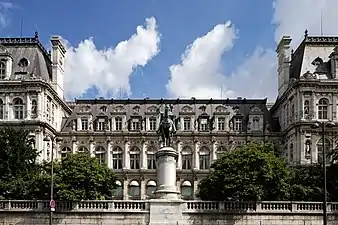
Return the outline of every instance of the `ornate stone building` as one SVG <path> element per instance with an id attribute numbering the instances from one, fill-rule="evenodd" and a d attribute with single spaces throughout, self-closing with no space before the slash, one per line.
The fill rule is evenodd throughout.
<path id="1" fill-rule="evenodd" d="M 55 157 L 60 159 L 70 152 L 87 152 L 116 171 L 119 188 L 115 197 L 119 199 L 145 199 L 150 197 L 156 186 L 156 167 L 154 153 L 162 146 L 159 137 L 156 133 L 159 123 L 158 110 L 166 103 L 171 105 L 177 130 L 173 144 L 179 155 L 177 165 L 177 186 L 185 199 L 195 199 L 199 181 L 208 173 L 211 163 L 223 153 L 250 141 L 261 143 L 271 142 L 280 148 L 281 152 L 290 163 L 317 163 L 321 148 L 319 134 L 310 125 L 317 119 L 323 121 L 330 119 L 337 121 L 338 59 L 338 38 L 314 37 L 306 36 L 295 52 L 291 53 L 290 45 L 291 39 L 285 36 L 278 46 L 278 96 L 275 105 L 267 104 L 266 99 L 174 99 L 85 99 L 67 103 L 63 97 L 64 58 L 66 50 L 59 37 L 51 37 L 52 51 L 48 53 L 40 43 L 37 32 L 33 38 L 0 38 L 0 126 L 15 125 L 31 130 L 31 135 L 36 139 L 36 148 L 41 151 L 40 160 L 50 160 L 52 149 Z M 330 149 L 335 148 L 336 133 L 332 130 L 328 130 L 327 142 Z M 46 136 L 63 138 L 61 142 L 43 140 Z"/>

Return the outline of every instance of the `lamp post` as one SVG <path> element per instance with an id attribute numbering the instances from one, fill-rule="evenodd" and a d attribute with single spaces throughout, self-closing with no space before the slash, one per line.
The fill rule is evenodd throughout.
<path id="1" fill-rule="evenodd" d="M 54 182 L 54 141 L 58 142 L 62 140 L 61 138 L 57 137 L 51 138 L 50 136 L 46 136 L 43 140 L 43 141 L 48 142 L 52 141 L 51 152 L 51 179 L 50 196 L 50 197 L 51 204 L 53 200 Z M 52 225 L 53 211 L 52 207 L 50 208 L 49 225 Z"/>
<path id="2" fill-rule="evenodd" d="M 311 127 L 315 129 L 321 127 L 322 131 L 322 153 L 323 161 L 322 159 L 323 173 L 323 177 L 324 181 L 323 188 L 323 196 L 323 225 L 327 225 L 327 187 L 326 168 L 326 160 L 325 141 L 325 128 L 331 128 L 336 126 L 336 124 L 334 122 L 330 121 L 321 122 L 317 121 Z"/>

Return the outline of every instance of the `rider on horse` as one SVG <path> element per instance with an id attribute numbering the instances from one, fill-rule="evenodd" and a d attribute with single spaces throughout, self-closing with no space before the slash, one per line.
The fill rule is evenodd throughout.
<path id="1" fill-rule="evenodd" d="M 161 134 L 163 145 L 163 146 L 167 147 L 170 146 L 172 137 L 173 137 L 173 134 L 176 133 L 176 129 L 175 125 L 173 121 L 170 117 L 172 115 L 171 108 L 169 105 L 165 104 L 163 116 L 162 114 L 161 119 L 158 131 L 156 132 L 159 134 Z"/>

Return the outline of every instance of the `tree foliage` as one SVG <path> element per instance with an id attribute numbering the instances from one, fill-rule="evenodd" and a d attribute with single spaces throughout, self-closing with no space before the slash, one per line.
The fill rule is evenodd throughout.
<path id="1" fill-rule="evenodd" d="M 39 170 L 39 166 L 36 162 L 36 159 L 39 153 L 34 147 L 34 140 L 29 137 L 29 131 L 21 129 L 15 129 L 11 127 L 0 129 L 0 197 L 10 199 L 29 199 L 31 195 L 31 189 L 32 183 L 37 176 Z"/>
<path id="2" fill-rule="evenodd" d="M 69 201 L 90 200 L 107 199 L 111 199 L 116 189 L 116 178 L 114 172 L 104 164 L 100 164 L 98 160 L 86 153 L 78 153 L 76 154 L 70 154 L 62 160 L 54 163 L 54 179 L 55 183 L 54 188 L 54 199 Z M 43 174 L 37 182 L 43 186 L 44 192 L 37 192 L 37 197 L 42 198 L 50 198 L 44 194 L 49 192 L 48 191 L 50 180 L 51 163 L 45 163 L 43 166 Z"/>
<path id="3" fill-rule="evenodd" d="M 276 156 L 273 146 L 267 145 L 248 144 L 234 150 L 226 153 L 212 165 L 213 170 L 206 179 L 202 180 L 199 186 L 199 197 L 208 200 L 237 200 L 244 201 L 267 200 L 283 200 L 289 197 L 290 189 L 289 181 L 291 174 L 289 169 L 284 161 L 280 158 Z"/>
<path id="4" fill-rule="evenodd" d="M 51 163 L 45 162 L 38 165 L 36 161 L 39 153 L 34 147 L 34 140 L 29 137 L 29 131 L 11 128 L 0 129 L 0 198 L 5 199 L 50 199 L 51 181 Z M 109 169 L 105 164 L 101 165 L 98 160 L 85 153 L 71 154 L 62 160 L 54 162 L 54 199 L 76 201 L 80 200 L 111 199 L 114 193 L 116 186 L 116 179 L 113 170 Z"/>

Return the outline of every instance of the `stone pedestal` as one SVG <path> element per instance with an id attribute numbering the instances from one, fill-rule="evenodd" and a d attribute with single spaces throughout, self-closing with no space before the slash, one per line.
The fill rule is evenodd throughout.
<path id="1" fill-rule="evenodd" d="M 176 162 L 178 155 L 176 151 L 171 147 L 163 147 L 155 154 L 157 166 L 157 188 L 154 193 L 154 198 L 159 199 L 170 199 L 172 200 L 179 199 L 179 193 L 176 187 Z"/>
<path id="2" fill-rule="evenodd" d="M 150 204 L 149 225 L 170 225 L 185 224 L 186 222 L 184 224 L 182 212 L 183 211 L 184 203 L 181 199 L 174 200 L 158 199 L 157 199 L 151 199 L 149 202 Z"/>

